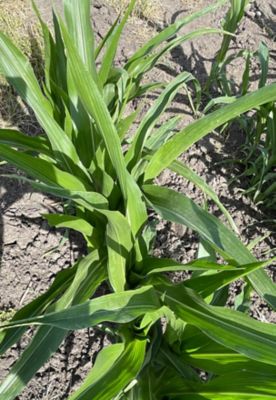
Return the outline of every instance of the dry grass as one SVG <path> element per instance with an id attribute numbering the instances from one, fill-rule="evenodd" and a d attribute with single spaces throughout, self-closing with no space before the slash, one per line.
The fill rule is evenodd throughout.
<path id="1" fill-rule="evenodd" d="M 162 3 L 157 0 L 137 0 L 136 5 L 134 11 L 134 19 L 135 17 L 142 18 L 140 17 L 145 18 L 152 21 L 157 21 L 162 19 L 162 9 L 161 4 Z M 107 0 L 107 2 L 115 8 L 117 12 L 123 11 L 127 6 L 129 4 L 129 0 Z"/>
<path id="2" fill-rule="evenodd" d="M 33 67 L 38 78 L 41 78 L 43 69 L 42 52 L 42 39 L 37 21 L 33 13 L 29 0 L 0 0 L 0 30 L 10 37 L 16 45 L 29 59 Z M 18 127 L 33 130 L 33 118 L 29 113 L 26 107 L 14 91 L 0 75 L 0 127 Z"/>

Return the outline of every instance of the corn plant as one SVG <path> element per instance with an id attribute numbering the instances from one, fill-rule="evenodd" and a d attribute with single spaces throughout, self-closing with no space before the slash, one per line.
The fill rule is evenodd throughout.
<path id="1" fill-rule="evenodd" d="M 249 195 L 255 203 L 262 206 L 267 211 L 276 209 L 276 188 L 275 184 L 276 152 L 276 139 L 275 126 L 276 122 L 275 109 L 275 102 L 268 102 L 254 111 L 254 118 L 252 118 L 252 114 L 240 116 L 223 127 L 231 132 L 231 128 L 233 121 L 238 127 L 244 140 L 241 140 L 240 147 L 237 152 L 236 158 L 230 158 L 231 163 L 235 163 L 240 167 L 241 171 L 240 175 L 233 178 L 233 182 L 246 178 L 243 187 L 244 194 Z M 269 67 L 269 50 L 267 46 L 261 42 L 258 50 L 255 52 L 244 50 L 226 56 L 220 67 L 220 92 L 221 96 L 213 99 L 208 103 L 204 110 L 205 113 L 218 106 L 231 103 L 238 97 L 249 93 L 250 87 L 250 81 L 254 73 L 251 67 L 252 61 L 255 59 L 260 64 L 260 74 L 258 86 L 260 88 L 264 87 L 267 83 Z M 241 86 L 237 88 L 237 83 L 233 82 L 228 78 L 227 67 L 238 58 L 244 59 L 244 68 Z"/>
<path id="2" fill-rule="evenodd" d="M 225 87 L 225 66 L 231 42 L 237 29 L 239 24 L 244 16 L 245 10 L 248 4 L 249 4 L 249 0 L 230 0 L 231 5 L 229 9 L 223 22 L 223 29 L 229 33 L 224 35 L 222 43 L 213 63 L 206 89 L 209 91 L 211 86 L 215 85 L 219 88 L 223 88 L 227 94 L 227 90 Z"/>
<path id="3" fill-rule="evenodd" d="M 197 30 L 182 36 L 175 36 L 184 25 L 221 5 L 221 1 L 164 29 L 134 54 L 122 68 L 114 68 L 114 62 L 120 34 L 136 1 L 131 1 L 122 19 L 117 19 L 101 43 L 96 47 L 90 21 L 90 0 L 63 0 L 65 21 L 54 12 L 54 36 L 39 16 L 45 43 L 45 82 L 41 88 L 28 61 L 5 35 L 0 34 L 0 71 L 33 111 L 43 131 L 40 136 L 32 137 L 15 130 L 0 129 L 0 157 L 26 173 L 26 177 L 13 177 L 30 182 L 34 189 L 54 195 L 74 206 L 74 214 L 50 214 L 45 216 L 51 226 L 74 229 L 82 234 L 87 243 L 87 254 L 79 259 L 75 265 L 58 273 L 49 290 L 18 311 L 12 319 L 0 325 L 0 353 L 4 353 L 21 338 L 28 326 L 37 327 L 33 338 L 0 386 L 0 400 L 14 400 L 37 371 L 58 348 L 70 330 L 92 327 L 109 331 L 111 344 L 101 350 L 92 369 L 81 386 L 69 399 L 209 399 L 270 399 L 276 396 L 275 326 L 257 321 L 241 312 L 225 308 L 229 284 L 239 278 L 245 279 L 249 294 L 254 289 L 272 308 L 276 308 L 276 288 L 264 270 L 273 260 L 257 261 L 232 230 L 183 194 L 155 185 L 155 178 L 166 168 L 193 181 L 229 216 L 216 195 L 194 172 L 177 160 L 178 156 L 211 131 L 244 113 L 276 99 L 276 85 L 267 86 L 247 95 L 175 132 L 178 120 L 174 117 L 158 127 L 158 120 L 179 90 L 184 87 L 193 109 L 199 106 L 200 85 L 190 73 L 184 72 L 169 83 L 142 83 L 143 77 L 167 51 L 188 39 L 217 30 L 209 28 Z M 154 258 L 148 210 L 153 210 L 166 220 L 185 225 L 198 233 L 206 255 L 186 264 L 181 264 L 171 259 Z M 127 104 L 136 97 L 156 88 L 163 90 L 135 129 L 133 123 L 137 116 L 137 111 L 127 114 Z M 192 271 L 191 278 L 179 284 L 172 284 L 166 272 Z M 110 294 L 93 298 L 94 293 L 105 281 L 109 286 Z M 198 369 L 205 372 L 205 379 L 201 379 Z M 188 85 L 193 85 L 193 96 L 188 90 Z M 100 65 L 95 61 L 101 56 Z M 241 300 L 241 307 L 247 299 Z"/>
<path id="4" fill-rule="evenodd" d="M 248 187 L 244 192 L 250 195 L 255 202 L 262 205 L 268 210 L 276 208 L 276 188 L 275 184 L 276 158 L 276 119 L 275 102 L 269 102 L 256 111 L 254 121 L 249 118 L 245 118 L 239 121 L 242 129 L 245 133 L 245 142 L 241 149 L 245 157 L 237 161 L 244 166 L 244 171 L 242 175 L 249 177 Z M 259 88 L 264 87 L 267 83 L 269 67 L 269 48 L 263 43 L 261 43 L 257 52 L 253 54 L 259 61 L 261 71 L 259 81 Z M 244 75 L 250 77 L 250 68 L 246 66 Z"/>

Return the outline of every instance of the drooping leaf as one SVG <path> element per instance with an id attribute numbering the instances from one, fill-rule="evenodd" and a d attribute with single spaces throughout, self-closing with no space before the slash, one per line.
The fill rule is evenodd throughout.
<path id="1" fill-rule="evenodd" d="M 152 157 L 147 167 L 145 174 L 145 183 L 158 175 L 175 160 L 178 156 L 189 148 L 193 144 L 206 135 L 225 123 L 248 111 L 258 107 L 263 104 L 276 100 L 276 84 L 272 84 L 267 86 L 240 98 L 228 105 L 205 116 L 186 127 L 162 146 L 160 148 Z"/>
<path id="2" fill-rule="evenodd" d="M 77 190 L 83 191 L 87 188 L 86 183 L 82 182 L 78 177 L 74 175 L 64 171 L 58 168 L 53 164 L 45 160 L 34 157 L 30 155 L 19 152 L 15 150 L 4 144 L 0 144 L 0 158 L 5 160 L 9 162 L 24 171 L 29 175 L 35 179 L 37 179 L 46 184 L 54 186 L 59 186 L 65 189 Z"/>
<path id="3" fill-rule="evenodd" d="M 99 324 L 104 322 L 127 323 L 150 311 L 156 310 L 160 305 L 158 297 L 152 287 L 146 286 L 139 289 L 106 295 L 60 311 L 50 312 L 44 315 L 21 321 L 17 321 L 1 325 L 1 330 L 16 326 L 35 325 L 48 325 L 67 330 L 75 329 L 81 329 Z"/>
<path id="4" fill-rule="evenodd" d="M 58 348 L 67 334 L 67 330 L 46 326 L 42 326 L 37 332 L 29 345 L 22 354 L 0 386 L 0 398 L 7 400 L 14 400 L 20 393 L 33 376 Z M 99 260 L 97 251 L 90 254 L 86 257 L 78 262 L 77 271 L 71 284 L 61 298 L 55 303 L 47 309 L 47 312 L 56 310 L 63 310 L 73 304 L 77 304 L 82 303 L 92 296 L 99 285 L 106 277 L 106 271 L 105 267 L 106 259 Z"/>
<path id="5" fill-rule="evenodd" d="M 197 205 L 190 199 L 183 195 L 167 188 L 162 188 L 146 184 L 143 188 L 147 198 L 156 210 L 164 219 L 185 225 L 198 232 L 201 237 L 208 242 L 224 257 L 229 260 L 235 260 L 238 265 L 254 263 L 256 259 L 242 243 L 235 234 L 231 231 L 216 218 Z M 276 287 L 263 269 L 252 273 L 248 276 L 250 281 L 257 292 L 261 296 L 274 308 L 276 308 Z"/>
<path id="6" fill-rule="evenodd" d="M 57 228 L 66 228 L 73 229 L 87 236 L 91 236 L 93 232 L 93 226 L 86 221 L 86 220 L 76 216 L 71 215 L 57 214 L 45 214 L 42 216 L 46 219 L 50 226 L 53 226 Z"/>
<path id="7" fill-rule="evenodd" d="M 212 199 L 226 217 L 232 229 L 238 234 L 238 229 L 231 216 L 228 211 L 219 199 L 219 198 L 212 188 L 190 168 L 186 165 L 177 160 L 171 164 L 169 168 L 173 171 L 182 176 L 188 180 L 192 182 L 202 190 L 206 195 Z"/>
<path id="8" fill-rule="evenodd" d="M 45 137 L 39 136 L 33 137 L 25 135 L 18 131 L 10 129 L 0 129 L 0 143 L 19 148 L 20 149 L 32 151 L 37 153 L 41 153 L 51 157 L 53 154 L 49 145 L 49 143 Z"/>
<path id="9" fill-rule="evenodd" d="M 195 290 L 204 298 L 210 295 L 215 292 L 215 291 L 224 287 L 238 279 L 247 276 L 251 273 L 259 269 L 264 268 L 274 262 L 273 258 L 271 260 L 263 262 L 257 262 L 247 265 L 240 266 L 240 267 L 235 269 L 235 271 L 224 271 L 201 276 L 193 278 L 184 283 L 186 286 L 191 288 Z"/>
<path id="10" fill-rule="evenodd" d="M 74 267 L 60 271 L 57 275 L 54 281 L 49 289 L 43 294 L 35 299 L 30 303 L 18 310 L 12 320 L 19 320 L 31 317 L 40 313 L 42 313 L 47 306 L 68 288 L 73 279 L 77 269 L 77 263 Z M 22 336 L 25 331 L 25 328 L 16 328 L 7 331 L 0 334 L 0 354 L 4 353 Z"/>
<path id="11" fill-rule="evenodd" d="M 159 33 L 151 39 L 143 46 L 136 52 L 134 54 L 128 61 L 126 65 L 126 70 L 132 71 L 140 61 L 143 57 L 147 55 L 155 49 L 161 44 L 171 38 L 179 32 L 181 28 L 194 20 L 203 16 L 215 10 L 226 2 L 225 0 L 221 0 L 204 9 L 194 13 L 177 21 L 166 28 Z"/>
<path id="12" fill-rule="evenodd" d="M 272 324 L 268 324 L 257 321 L 239 312 L 224 308 L 209 305 L 202 300 L 193 290 L 183 287 L 183 285 L 164 285 L 159 290 L 165 304 L 173 310 L 177 317 L 198 328 L 215 341 L 225 346 L 254 360 L 272 365 L 276 365 L 273 349 L 276 342 L 276 327 Z"/>

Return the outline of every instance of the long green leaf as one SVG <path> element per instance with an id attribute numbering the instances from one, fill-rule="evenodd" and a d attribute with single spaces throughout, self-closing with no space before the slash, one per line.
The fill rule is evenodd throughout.
<path id="1" fill-rule="evenodd" d="M 94 391 L 96 383 L 105 377 L 111 369 L 115 367 L 116 363 L 123 352 L 125 347 L 123 343 L 119 343 L 103 348 L 97 356 L 95 363 L 93 366 L 92 370 L 91 370 L 81 386 L 71 397 L 70 395 L 70 400 L 77 399 L 84 399 L 89 396 L 89 392 Z M 95 393 L 92 394 L 95 395 Z"/>
<path id="2" fill-rule="evenodd" d="M 127 163 L 130 170 L 134 167 L 142 154 L 144 145 L 147 138 L 150 134 L 157 121 L 160 116 L 170 104 L 173 99 L 178 92 L 181 86 L 195 79 L 192 74 L 187 72 L 183 72 L 173 79 L 171 83 L 167 85 L 165 89 L 151 107 L 142 120 L 135 134 L 135 137 L 125 157 Z"/>
<path id="3" fill-rule="evenodd" d="M 224 206 L 219 199 L 217 195 L 209 185 L 191 169 L 187 166 L 180 162 L 181 161 L 176 160 L 171 164 L 169 168 L 173 171 L 177 173 L 193 183 L 201 189 L 208 197 L 212 199 L 226 217 L 232 229 L 238 234 L 238 229 L 231 216 L 227 209 Z"/>
<path id="4" fill-rule="evenodd" d="M 250 252 L 234 234 L 216 218 L 195 204 L 192 200 L 181 194 L 169 189 L 156 187 L 151 185 L 145 185 L 143 188 L 148 199 L 155 209 L 163 218 L 174 222 L 183 224 L 198 232 L 203 239 L 210 243 L 227 259 L 235 260 L 239 265 L 257 262 L 255 258 Z M 259 270 L 250 274 L 249 278 L 253 286 L 260 296 L 261 296 L 274 308 L 276 308 L 276 287 L 267 275 L 265 271 Z"/>
<path id="5" fill-rule="evenodd" d="M 274 356 L 274 350 L 276 342 L 276 326 L 257 321 L 239 312 L 228 309 L 207 305 L 193 290 L 185 288 L 181 285 L 176 286 L 170 285 L 166 285 L 159 289 L 163 296 L 164 303 L 174 311 L 177 317 L 198 328 L 215 341 L 225 346 L 254 360 L 276 366 L 276 360 Z"/>
<path id="6" fill-rule="evenodd" d="M 133 339 L 127 341 L 125 345 L 117 344 L 103 350 L 99 355 L 95 365 L 79 390 L 68 399 L 70 400 L 99 400 L 109 400 L 115 398 L 130 382 L 136 378 L 142 366 L 144 360 L 147 340 Z"/>
<path id="7" fill-rule="evenodd" d="M 106 148 L 112 163 L 116 171 L 118 178 L 127 206 L 127 215 L 135 236 L 141 228 L 147 218 L 145 206 L 141 198 L 141 193 L 136 183 L 126 170 L 126 166 L 124 160 L 119 137 L 113 122 L 101 94 L 92 78 L 88 74 L 71 41 L 68 33 L 62 22 L 60 21 L 70 63 L 70 67 L 75 84 L 78 89 L 80 98 L 89 113 L 94 119 L 105 143 Z M 132 207 L 135 202 L 136 207 Z"/>
<path id="8" fill-rule="evenodd" d="M 263 262 L 258 262 L 247 265 L 241 266 L 234 271 L 222 271 L 222 272 L 199 276 L 194 278 L 192 278 L 185 282 L 184 285 L 197 291 L 201 296 L 205 298 L 210 295 L 214 293 L 215 291 L 224 287 L 238 279 L 242 278 L 259 269 L 264 268 L 272 263 L 276 258 L 271 260 Z"/>
<path id="9" fill-rule="evenodd" d="M 28 60 L 3 33 L 0 32 L 0 73 L 4 75 L 10 84 L 13 85 L 23 100 L 27 102 L 34 112 L 39 122 L 47 134 L 57 158 L 68 171 L 72 171 L 77 170 L 76 166 L 82 167 L 75 149 L 72 143 L 65 133 L 54 120 L 53 115 L 53 111 L 50 103 L 42 93 L 38 82 Z"/>
<path id="10" fill-rule="evenodd" d="M 207 34 L 212 34 L 216 33 L 221 34 L 226 32 L 219 29 L 213 28 L 200 28 L 196 30 L 175 38 L 169 41 L 161 50 L 154 54 L 150 56 L 148 56 L 141 60 L 139 62 L 131 73 L 128 71 L 135 80 L 136 78 L 141 79 L 145 73 L 151 70 L 165 54 L 171 51 L 175 48 L 183 43 L 183 42 L 194 39 L 197 37 L 203 36 Z"/>
<path id="11" fill-rule="evenodd" d="M 102 85 L 105 84 L 110 72 L 118 47 L 119 40 L 124 27 L 135 5 L 136 0 L 131 0 L 124 15 L 120 24 L 115 27 L 111 32 L 108 38 L 106 48 L 105 54 L 104 54 L 99 73 L 99 78 Z"/>
<path id="12" fill-rule="evenodd" d="M 90 15 L 90 0 L 63 0 L 64 10 L 65 17 L 68 30 L 78 50 L 83 62 L 95 81 L 96 83 L 98 79 L 96 68 L 94 54 L 94 35 L 91 24 Z"/>
<path id="13" fill-rule="evenodd" d="M 185 339 L 185 350 L 181 354 L 181 359 L 194 367 L 219 375 L 223 375 L 240 371 L 245 371 L 266 376 L 268 375 L 275 376 L 276 371 L 276 367 L 255 361 L 243 355 L 233 351 L 211 340 L 204 335 L 206 339 L 204 344 L 201 346 L 199 340 L 198 335 L 192 337 L 195 339 L 194 343 L 194 347 L 190 349 Z M 199 332 L 200 336 L 204 333 Z"/>
<path id="14" fill-rule="evenodd" d="M 58 348 L 67 334 L 66 330 L 52 327 L 42 326 L 36 333 L 30 344 L 12 368 L 9 374 L 2 383 L 0 387 L 0 399 L 13 400 L 18 395 L 33 376 L 38 370 Z M 50 307 L 47 311 L 61 310 L 66 308 L 73 304 L 79 304 L 91 297 L 99 285 L 106 277 L 106 271 L 105 267 L 106 259 L 99 260 L 98 252 L 94 251 L 78 263 L 77 272 L 71 285 L 57 303 Z"/>
<path id="15" fill-rule="evenodd" d="M 215 272 L 224 271 L 237 271 L 237 267 L 235 266 L 220 264 L 214 262 L 210 262 L 207 258 L 203 258 L 184 264 L 179 263 L 174 260 L 165 258 L 159 258 L 149 257 L 144 259 L 144 267 L 143 272 L 147 274 L 147 276 L 164 273 L 170 272 L 185 271 L 211 271 Z"/>
<path id="16" fill-rule="evenodd" d="M 91 24 L 90 15 L 90 0 L 64 0 L 64 12 L 66 20 L 67 28 L 72 40 L 87 71 L 97 85 L 99 81 L 96 68 L 94 56 L 94 35 Z M 88 114 L 81 102 L 69 67 L 67 69 L 67 75 L 68 91 L 70 99 L 70 107 L 71 115 L 74 125 L 75 130 L 74 135 L 74 142 L 81 160 L 87 168 L 90 166 L 92 158 L 96 150 L 96 134 Z"/>
<path id="17" fill-rule="evenodd" d="M 67 172 L 61 170 L 51 163 L 45 160 L 34 157 L 30 155 L 19 152 L 15 150 L 4 144 L 0 144 L 0 158 L 5 160 L 19 168 L 35 179 L 37 179 L 46 184 L 55 186 L 59 186 L 65 189 L 74 190 L 84 191 L 87 187 L 82 181 L 75 176 Z"/>
<path id="18" fill-rule="evenodd" d="M 215 129 L 227 122 L 246 112 L 269 102 L 276 100 L 276 84 L 272 84 L 240 98 L 228 105 L 200 119 L 189 125 L 163 145 L 152 157 L 146 169 L 145 176 L 145 183 L 158 175 L 167 167 L 182 153 L 187 150 L 190 146 Z"/>
<path id="19" fill-rule="evenodd" d="M 154 152 L 173 135 L 177 125 L 180 122 L 181 118 L 180 116 L 176 116 L 171 118 L 160 126 L 159 128 L 155 130 L 151 136 L 147 138 L 145 146 L 147 150 L 151 151 L 149 152 Z"/>
<path id="20" fill-rule="evenodd" d="M 155 385 L 157 397 L 161 396 L 165 394 L 170 400 L 176 400 L 188 398 L 190 400 L 270 400 L 275 398 L 276 390 L 276 385 L 274 377 L 254 374 L 244 372 L 234 373 L 213 379 L 209 382 L 205 383 L 192 383 L 188 380 L 184 380 L 174 374 L 170 370 L 170 374 L 163 374 L 161 383 Z"/>
<path id="21" fill-rule="evenodd" d="M 110 283 L 115 292 L 119 292 L 125 290 L 126 280 L 126 272 L 127 264 L 130 260 L 130 252 L 133 246 L 133 242 L 130 227 L 127 220 L 121 213 L 117 212 L 108 212 L 108 222 L 106 230 L 106 240 L 108 248 L 108 274 Z"/>
<path id="22" fill-rule="evenodd" d="M 93 232 L 93 226 L 90 224 L 85 220 L 79 217 L 70 215 L 58 214 L 45 214 L 42 216 L 46 219 L 50 226 L 53 226 L 59 228 L 66 228 L 73 229 L 87 236 L 91 236 Z"/>
<path id="23" fill-rule="evenodd" d="M 28 318 L 43 312 L 46 307 L 61 294 L 66 290 L 71 283 L 73 279 L 77 269 L 77 263 L 74 267 L 60 271 L 57 275 L 54 281 L 49 289 L 45 293 L 38 297 L 30 303 L 25 306 L 18 311 L 16 313 L 12 320 L 18 320 Z M 25 331 L 25 328 L 14 328 L 16 329 L 9 330 L 0 334 L 0 354 L 2 354 L 18 340 L 22 335 Z"/>
<path id="24" fill-rule="evenodd" d="M 2 176 L 22 181 L 27 182 L 35 189 L 39 191 L 53 195 L 64 199 L 74 200 L 74 202 L 84 207 L 93 212 L 96 209 L 108 209 L 108 201 L 104 196 L 97 192 L 93 192 L 85 190 L 78 190 L 66 189 L 55 186 L 48 185 L 40 182 L 36 182 L 23 176 L 11 174 L 2 174 Z"/>
<path id="25" fill-rule="evenodd" d="M 0 326 L 1 330 L 16 326 L 33 325 L 50 325 L 61 329 L 72 330 L 81 329 L 99 324 L 105 322 L 128 323 L 148 312 L 156 310 L 160 305 L 157 295 L 151 286 L 146 286 L 139 289 L 106 295 L 92 300 L 79 305 L 74 306 L 64 310 L 52 312 L 36 317 L 21 321 L 17 321 L 6 324 Z"/>
<path id="26" fill-rule="evenodd" d="M 51 157 L 54 155 L 50 148 L 48 140 L 44 137 L 40 136 L 32 137 L 25 135 L 18 131 L 10 129 L 0 129 L 0 143 L 19 148 L 20 149 L 33 151 L 37 153 L 41 153 Z"/>
<path id="27" fill-rule="evenodd" d="M 215 10 L 226 2 L 225 0 L 221 0 L 206 8 L 184 18 L 177 21 L 166 28 L 151 39 L 131 57 L 126 65 L 126 68 L 129 72 L 133 70 L 142 58 L 154 50 L 157 46 L 171 38 L 179 32 L 181 28 L 194 20 L 203 16 Z"/>

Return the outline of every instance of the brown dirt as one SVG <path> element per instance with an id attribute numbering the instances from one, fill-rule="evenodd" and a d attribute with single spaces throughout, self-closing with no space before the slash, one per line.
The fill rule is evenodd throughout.
<path id="1" fill-rule="evenodd" d="M 48 212 L 63 207 L 54 199 L 38 194 L 31 194 L 28 186 L 6 178 L 1 180 L 0 191 L 0 204 L 1 214 L 0 227 L 1 262 L 0 277 L 0 316 L 7 312 L 15 310 L 27 303 L 49 287 L 57 271 L 67 267 L 83 250 L 78 238 L 70 236 L 69 240 L 64 239 L 65 231 L 50 229 L 41 217 L 41 213 Z M 226 137 L 213 134 L 196 145 L 182 157 L 190 166 L 212 186 L 234 218 L 244 242 L 248 243 L 257 237 L 272 231 L 271 235 L 257 246 L 254 251 L 259 259 L 266 257 L 268 253 L 274 251 L 276 242 L 275 228 L 264 221 L 267 217 L 235 188 L 228 187 L 228 182 L 234 173 L 233 166 L 223 166 L 217 163 L 234 152 L 240 140 L 239 133 L 234 131 Z M 103 336 L 90 329 L 77 332 L 69 336 L 59 350 L 37 374 L 18 398 L 20 400 L 43 399 L 66 399 L 69 393 L 77 387 L 93 364 L 94 356 L 104 343 Z M 163 79 L 167 81 L 182 70 L 190 70 L 201 82 L 206 80 L 214 54 L 218 50 L 221 39 L 218 35 L 211 35 L 181 46 L 171 53 L 162 64 L 157 67 L 152 75 L 156 80 Z M 163 0 L 161 8 L 162 17 L 157 25 L 150 20 L 134 18 L 128 26 L 121 44 L 118 56 L 118 63 L 126 58 L 160 27 L 198 8 L 211 4 L 211 0 L 192 1 L 180 0 Z M 262 8 L 260 2 L 256 1 L 252 5 L 240 26 L 238 34 L 232 47 L 256 49 L 260 41 L 266 42 L 275 56 L 276 48 L 271 32 L 263 21 L 271 20 L 271 15 L 267 10 L 275 14 L 275 8 Z M 196 255 L 197 237 L 187 229 L 160 220 L 156 249 L 159 255 L 173 257 L 181 262 L 190 260 Z M 116 16 L 115 10 L 105 2 L 96 0 L 92 11 L 94 27 L 99 38 L 103 36 Z M 159 177 L 159 182 L 187 194 L 199 204 L 203 203 L 204 199 L 201 193 L 191 184 L 166 171 Z M 258 297 L 254 297 L 252 315 L 259 319 L 276 322 L 276 316 Z M 0 380 L 4 377 L 28 340 L 28 335 L 20 345 L 14 347 L 1 361 Z M 218 27 L 226 9 L 221 9 L 188 26 L 186 31 L 202 26 Z M 184 126 L 192 120 L 187 106 L 181 97 L 170 107 L 170 113 L 182 113 Z M 39 0 L 38 3 L 46 20 L 50 19 L 50 0 Z M 237 83 L 241 75 L 242 65 L 238 63 L 231 71 Z M 272 59 L 270 80 L 275 80 L 275 63 Z M 31 125 L 33 134 L 37 129 L 34 122 L 24 127 L 26 132 Z M 210 210 L 219 215 L 217 208 L 210 205 Z M 144 102 L 146 110 L 151 99 L 147 98 Z M 7 172 L 7 167 L 1 167 L 1 172 Z M 269 272 L 275 278 L 275 269 Z M 273 0 L 265 2 L 272 6 Z"/>

